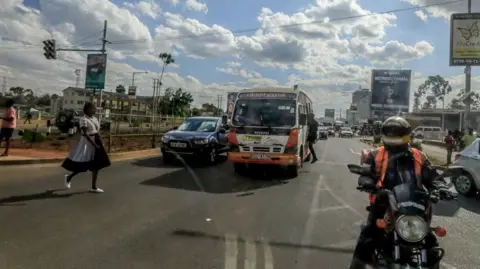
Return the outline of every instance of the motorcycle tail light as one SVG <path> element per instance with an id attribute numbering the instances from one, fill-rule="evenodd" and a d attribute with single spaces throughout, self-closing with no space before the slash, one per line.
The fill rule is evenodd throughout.
<path id="1" fill-rule="evenodd" d="M 446 229 L 446 228 L 439 226 L 440 227 L 436 227 L 433 229 L 436 236 L 439 237 L 445 237 L 447 232 Z"/>
<path id="2" fill-rule="evenodd" d="M 387 226 L 387 224 L 385 220 L 383 219 L 377 219 L 376 222 L 376 226 L 381 229 L 385 229 Z"/>

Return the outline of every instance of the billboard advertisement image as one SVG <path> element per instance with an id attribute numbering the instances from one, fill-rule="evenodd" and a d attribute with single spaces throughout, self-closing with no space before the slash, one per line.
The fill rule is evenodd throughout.
<path id="1" fill-rule="evenodd" d="M 371 106 L 372 110 L 377 111 L 389 111 L 404 112 L 408 112 L 409 106 L 411 78 L 411 70 L 372 70 L 372 82 L 371 89 L 372 93 Z"/>
<path id="2" fill-rule="evenodd" d="M 107 56 L 106 54 L 89 54 L 87 58 L 86 76 L 85 85 L 85 89 L 104 89 L 105 83 L 106 66 Z"/>
<path id="3" fill-rule="evenodd" d="M 335 109 L 325 109 L 325 110 L 324 114 L 325 113 L 324 117 L 326 118 L 330 118 L 334 119 L 335 117 Z"/>
<path id="4" fill-rule="evenodd" d="M 460 66 L 471 65 L 480 66 L 480 13 L 463 13 L 459 14 L 451 14 L 450 41 L 450 66 Z"/>
<path id="5" fill-rule="evenodd" d="M 238 92 L 228 92 L 227 95 L 227 114 L 230 119 L 232 115 L 233 115 L 233 113 L 236 97 L 237 99 Z"/>

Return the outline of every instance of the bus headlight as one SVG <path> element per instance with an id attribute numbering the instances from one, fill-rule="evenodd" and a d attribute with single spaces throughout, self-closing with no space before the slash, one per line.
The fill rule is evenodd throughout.
<path id="1" fill-rule="evenodd" d="M 404 240 L 411 243 L 415 243 L 420 241 L 424 239 L 428 231 L 428 227 L 424 219 L 418 216 L 402 215 L 397 219 L 396 224 L 396 230 L 399 236 Z"/>

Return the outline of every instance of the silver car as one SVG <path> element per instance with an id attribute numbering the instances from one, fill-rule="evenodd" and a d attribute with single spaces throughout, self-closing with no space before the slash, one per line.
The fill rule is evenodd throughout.
<path id="1" fill-rule="evenodd" d="M 453 164 L 448 167 L 462 167 L 463 173 L 459 176 L 451 179 L 454 186 L 458 193 L 464 196 L 469 197 L 475 196 L 479 190 L 480 184 L 480 139 L 476 139 L 471 145 L 467 147 L 461 152 L 455 156 L 455 160 Z"/>

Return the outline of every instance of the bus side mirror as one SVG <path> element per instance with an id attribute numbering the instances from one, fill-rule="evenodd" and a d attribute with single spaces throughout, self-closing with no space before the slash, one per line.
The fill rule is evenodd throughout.
<path id="1" fill-rule="evenodd" d="M 299 117 L 299 121 L 300 125 L 306 125 L 307 123 L 307 115 L 305 114 L 300 114 Z"/>

